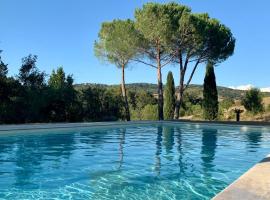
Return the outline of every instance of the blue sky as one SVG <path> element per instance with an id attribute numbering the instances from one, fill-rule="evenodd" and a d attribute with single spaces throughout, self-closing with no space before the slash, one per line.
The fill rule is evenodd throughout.
<path id="1" fill-rule="evenodd" d="M 0 49 L 5 50 L 2 54 L 3 60 L 9 64 L 10 75 L 17 74 L 21 63 L 21 58 L 31 53 L 38 55 L 38 66 L 40 70 L 44 70 L 48 74 L 56 67 L 63 66 L 66 72 L 73 74 L 76 83 L 91 82 L 111 84 L 115 84 L 119 83 L 121 78 L 120 71 L 111 65 L 105 65 L 98 60 L 94 55 L 93 48 L 93 44 L 97 37 L 101 23 L 105 21 L 110 21 L 116 18 L 122 19 L 133 18 L 134 10 L 149 1 L 140 0 L 134 1 L 118 0 L 0 0 Z M 270 51 L 270 15 L 269 11 L 270 5 L 270 0 L 262 0 L 258 1 L 252 0 L 223 0 L 219 1 L 207 0 L 182 0 L 181 3 L 191 7 L 194 12 L 208 12 L 210 16 L 216 18 L 229 27 L 230 27 L 236 39 L 236 46 L 234 55 L 216 68 L 217 84 L 225 86 L 236 86 L 250 84 L 260 87 L 266 87 L 270 86 L 270 67 L 269 63 Z M 156 70 L 143 65 L 133 65 L 127 70 L 126 77 L 126 83 L 137 82 L 143 82 L 156 83 Z M 203 82 L 205 68 L 202 64 L 194 77 L 192 83 L 202 84 Z M 177 84 L 179 79 L 178 73 L 179 73 L 178 67 L 172 66 L 167 66 L 163 71 L 163 78 L 164 82 L 168 71 L 172 70 Z"/>

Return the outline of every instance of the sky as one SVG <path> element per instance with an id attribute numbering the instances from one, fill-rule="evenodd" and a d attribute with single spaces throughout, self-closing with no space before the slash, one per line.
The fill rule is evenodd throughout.
<path id="1" fill-rule="evenodd" d="M 118 84 L 121 80 L 121 71 L 114 66 L 100 61 L 95 57 L 93 49 L 94 41 L 98 39 L 98 33 L 102 22 L 118 19 L 134 19 L 134 10 L 141 7 L 145 3 L 150 1 L 136 0 L 131 1 L 125 0 L 0 0 L 0 47 L 3 51 L 1 55 L 4 62 L 8 63 L 9 75 L 16 75 L 21 64 L 21 59 L 30 54 L 38 55 L 37 65 L 40 70 L 45 72 L 49 75 L 53 69 L 62 66 L 67 74 L 73 74 L 76 83 L 93 83 Z M 270 0 L 221 0 L 217 1 L 209 0 L 182 0 L 181 4 L 187 5 L 196 13 L 208 12 L 210 16 L 218 19 L 224 24 L 230 28 L 236 40 L 235 54 L 216 67 L 217 85 L 237 88 L 253 86 L 270 89 L 270 66 L 269 62 L 270 54 L 270 10 Z M 126 83 L 140 82 L 156 83 L 157 81 L 155 69 L 144 65 L 132 63 L 126 71 Z M 166 66 L 162 71 L 163 79 L 165 84 L 168 71 L 172 70 L 177 86 L 179 81 L 179 68 L 175 66 Z M 205 65 L 200 66 L 193 79 L 192 84 L 203 84 Z M 161 3 L 170 1 L 155 1 Z"/>

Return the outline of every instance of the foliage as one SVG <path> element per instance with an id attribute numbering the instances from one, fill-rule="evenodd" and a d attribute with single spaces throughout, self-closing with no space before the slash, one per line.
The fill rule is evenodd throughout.
<path id="1" fill-rule="evenodd" d="M 22 108 L 24 105 L 22 101 L 21 102 L 22 96 L 22 88 L 19 82 L 20 81 L 18 81 L 11 77 L 7 77 L 8 69 L 7 67 L 8 65 L 4 63 L 0 56 L 0 123 L 18 123 L 22 121 L 23 114 L 22 113 Z"/>
<path id="2" fill-rule="evenodd" d="M 263 111 L 263 108 L 262 95 L 259 89 L 253 88 L 246 92 L 246 93 L 243 99 L 242 100 L 242 105 L 244 105 L 245 109 L 251 112 L 256 114 Z"/>
<path id="3" fill-rule="evenodd" d="M 101 29 L 99 33 L 99 41 L 94 43 L 95 53 L 97 57 L 103 60 L 109 61 L 111 63 L 115 64 L 118 68 L 122 68 L 122 94 L 124 101 L 125 113 L 125 117 L 128 122 L 130 119 L 129 107 L 126 92 L 125 83 L 125 79 L 124 70 L 128 65 L 132 58 L 134 58 L 137 52 L 137 45 L 141 38 L 139 38 L 133 22 L 130 20 L 122 21 L 124 20 L 115 20 L 112 22 L 107 22 L 103 23 Z"/>
<path id="4" fill-rule="evenodd" d="M 94 48 L 96 56 L 102 60 L 104 60 L 114 64 L 121 69 L 123 65 L 126 67 L 134 56 L 135 56 L 137 52 L 136 49 L 140 38 L 139 38 L 134 25 L 133 21 L 129 20 L 114 20 L 111 22 L 104 22 L 99 33 L 99 40 L 95 42 Z"/>
<path id="5" fill-rule="evenodd" d="M 175 3 L 164 4 L 152 3 L 148 3 L 143 5 L 142 9 L 136 9 L 135 14 L 135 24 L 136 28 L 142 36 L 141 42 L 138 47 L 138 50 L 141 57 L 137 59 L 137 61 L 157 69 L 158 95 L 158 111 L 159 119 L 163 121 L 163 93 L 162 76 L 161 69 L 169 63 L 167 55 L 167 45 L 171 37 L 174 25 L 171 21 L 171 16 L 173 11 L 171 8 Z M 155 61 L 155 64 L 151 63 Z"/>
<path id="6" fill-rule="evenodd" d="M 162 48 L 161 52 L 164 52 L 166 44 L 168 43 L 172 34 L 174 24 L 171 21 L 171 12 L 174 11 L 170 8 L 176 3 L 163 4 L 155 3 L 145 3 L 141 9 L 136 9 L 135 14 L 135 23 L 136 27 L 140 32 L 143 36 L 144 40 L 143 39 L 140 47 L 143 52 L 149 51 L 153 54 L 149 54 L 149 58 L 155 60 L 157 51 L 152 47 L 156 47 L 158 45 Z"/>
<path id="7" fill-rule="evenodd" d="M 217 86 L 218 94 L 221 100 L 222 99 L 227 99 L 227 98 L 235 100 L 240 100 L 243 96 L 243 91 L 241 90 L 232 89 L 227 87 Z M 156 90 L 157 86 L 156 84 L 146 83 L 128 83 L 130 84 L 126 84 L 126 85 L 128 92 L 136 92 L 143 91 L 147 92 L 151 94 L 156 94 Z M 191 98 L 195 101 L 198 101 L 198 103 L 202 100 L 203 92 L 203 85 L 198 85 L 192 84 L 186 89 L 185 94 L 189 97 L 187 98 Z M 114 85 L 98 84 L 86 83 L 84 84 L 75 84 L 74 86 L 76 90 L 80 90 L 85 89 L 92 86 L 98 86 L 106 88 L 119 88 L 119 85 Z M 265 97 L 270 97 L 270 92 L 266 92 L 264 93 Z"/>
<path id="8" fill-rule="evenodd" d="M 199 93 L 194 91 L 187 91 L 185 95 L 184 94 L 184 99 L 185 97 L 187 102 L 188 101 L 193 105 L 198 105 L 202 106 L 202 103 L 203 99 L 201 98 Z"/>
<path id="9" fill-rule="evenodd" d="M 219 107 L 222 109 L 225 109 L 226 110 L 233 106 L 235 103 L 233 98 L 229 97 L 228 97 L 224 99 L 219 103 Z"/>
<path id="10" fill-rule="evenodd" d="M 57 71 L 53 70 L 48 82 L 48 100 L 44 112 L 47 116 L 46 117 L 49 121 L 53 121 L 62 122 L 67 121 L 72 122 L 77 121 L 81 121 L 82 119 L 81 103 L 79 102 L 77 92 L 73 87 L 73 79 L 71 75 L 66 76 L 64 71 L 62 67 L 60 67 L 56 70 Z"/>
<path id="11" fill-rule="evenodd" d="M 45 79 L 45 72 L 40 72 L 36 66 L 37 56 L 35 55 L 31 55 L 31 54 L 28 56 L 23 58 L 21 67 L 19 70 L 19 74 L 18 78 L 22 85 L 29 88 L 41 88 L 43 85 L 44 87 Z"/>
<path id="12" fill-rule="evenodd" d="M 190 13 L 190 10 L 185 9 L 178 18 L 179 18 L 178 24 L 174 32 L 172 43 L 172 52 L 176 52 L 177 56 L 175 62 L 179 62 L 178 58 L 180 56 L 188 62 L 192 59 L 196 59 L 197 64 L 198 63 L 210 61 L 215 63 L 224 61 L 234 53 L 235 40 L 229 28 L 222 24 L 216 19 L 210 18 L 208 14 L 194 14 Z"/>
<path id="13" fill-rule="evenodd" d="M 218 95 L 217 91 L 215 75 L 214 71 L 214 67 L 212 63 L 210 61 L 207 65 L 206 69 L 206 73 L 204 81 L 203 101 L 204 118 L 208 120 L 216 120 L 218 117 L 218 109 L 219 111 L 218 104 Z"/>
<path id="14" fill-rule="evenodd" d="M 144 119 L 143 115 L 143 111 L 146 105 L 154 105 L 158 102 L 157 101 L 152 94 L 143 90 L 138 90 L 140 91 L 133 92 L 129 92 L 129 101 L 132 106 L 131 113 L 131 119 L 134 120 L 142 120 Z"/>
<path id="15" fill-rule="evenodd" d="M 153 105 L 149 104 L 145 106 L 142 111 L 142 120 L 158 120 L 158 118 L 157 105 Z"/>
<path id="16" fill-rule="evenodd" d="M 165 93 L 164 108 L 164 119 L 169 120 L 173 119 L 174 115 L 175 103 L 175 86 L 172 72 L 170 71 L 167 76 L 167 81 L 165 89 Z"/>
<path id="17" fill-rule="evenodd" d="M 266 111 L 269 112 L 270 112 L 270 104 L 266 107 Z"/>
<path id="18" fill-rule="evenodd" d="M 3 62 L 1 56 L 1 55 L 0 56 L 0 78 L 5 78 L 7 76 L 8 70 L 8 65 Z M 1 52 L 2 52 L 0 49 L 0 53 L 1 54 Z"/>
<path id="19" fill-rule="evenodd" d="M 210 18 L 208 14 L 195 14 L 191 13 L 191 10 L 180 5 L 175 5 L 173 9 L 178 10 L 171 20 L 175 22 L 175 24 L 169 45 L 170 53 L 174 63 L 179 64 L 180 74 L 180 84 L 176 103 L 175 118 L 178 118 L 180 108 L 184 92 L 188 87 L 192 80 L 194 74 L 200 63 L 204 63 L 208 61 L 215 63 L 221 62 L 225 60 L 234 53 L 235 40 L 229 28 L 222 24 L 216 19 Z M 191 66 L 191 72 L 188 78 L 186 78 L 186 73 Z M 184 80 L 187 80 L 185 84 Z"/>
<path id="20" fill-rule="evenodd" d="M 51 88 L 58 89 L 64 88 L 67 84 L 65 73 L 63 69 L 63 67 L 60 67 L 56 70 L 58 71 L 53 70 L 51 75 L 50 76 L 48 83 L 48 84 Z"/>
<path id="21" fill-rule="evenodd" d="M 110 121 L 114 120 L 123 119 L 123 115 L 122 106 L 123 102 L 120 93 L 115 91 L 116 90 L 111 90 L 99 87 L 89 87 L 89 88 L 83 91 L 82 92 L 83 111 L 83 115 L 86 121 Z"/>
<path id="22" fill-rule="evenodd" d="M 20 82 L 20 103 L 21 105 L 19 109 L 22 118 L 24 123 L 36 122 L 40 122 L 44 120 L 44 116 L 42 111 L 46 104 L 46 87 L 45 80 L 46 74 L 38 69 L 36 65 L 37 60 L 37 56 L 30 54 L 22 59 L 22 64 L 19 70 L 19 74 L 16 79 Z"/>
<path id="23" fill-rule="evenodd" d="M 36 67 L 37 56 L 29 56 L 23 59 L 23 63 L 17 78 L 10 77 L 6 77 L 7 73 L 2 73 L 6 76 L 0 76 L 0 123 L 17 123 L 40 122 L 64 122 L 87 121 L 116 120 L 123 119 L 123 115 L 122 111 L 123 101 L 119 89 L 112 88 L 108 89 L 104 88 L 85 88 L 81 90 L 75 90 L 73 83 L 73 79 L 71 75 L 66 75 L 62 67 L 52 71 L 47 84 L 45 80 L 45 74 Z M 0 60 L 2 66 L 8 66 Z"/>
<path id="24" fill-rule="evenodd" d="M 197 104 L 198 105 L 195 105 L 189 102 L 186 102 L 181 109 L 180 112 L 181 115 L 179 115 L 183 117 L 186 116 L 193 116 L 193 118 L 196 118 L 201 119 L 203 115 L 203 111 L 202 106 Z"/>
<path id="25" fill-rule="evenodd" d="M 202 98 L 198 96 L 197 95 L 199 94 L 192 92 L 186 92 L 183 97 L 183 101 L 182 106 L 180 110 L 180 115 L 181 117 L 188 116 L 192 116 L 196 118 L 202 118 L 203 114 L 202 105 Z"/>

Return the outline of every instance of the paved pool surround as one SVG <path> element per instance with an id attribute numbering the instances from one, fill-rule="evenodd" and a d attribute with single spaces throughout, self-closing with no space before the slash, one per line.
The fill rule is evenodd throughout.
<path id="1" fill-rule="evenodd" d="M 241 200 L 239 199 L 247 200 L 266 200 L 270 199 L 270 155 L 269 155 L 245 173 L 239 178 L 221 192 L 215 197 L 214 196 L 213 200 Z"/>
<path id="2" fill-rule="evenodd" d="M 250 200 L 256 199 L 257 200 L 263 200 L 270 199 L 270 153 L 269 155 L 250 169 L 230 185 L 213 198 L 213 200 L 237 200 L 241 199 Z M 198 121 L 194 121 L 184 120 L 178 121 L 172 120 L 174 121 L 143 121 L 121 122 L 104 122 L 82 123 L 59 123 L 33 124 L 11 125 L 0 125 L 0 134 L 3 133 L 21 130 L 22 131 L 36 130 L 45 129 L 56 129 L 92 127 L 117 126 L 124 125 L 128 126 L 129 124 L 134 126 L 134 124 L 146 124 L 155 122 L 156 123 L 175 123 L 188 122 L 198 124 L 216 124 L 214 125 L 223 124 L 233 125 L 248 126 L 265 126 L 270 128 L 270 122 L 228 122 L 220 121 L 216 122 Z"/>

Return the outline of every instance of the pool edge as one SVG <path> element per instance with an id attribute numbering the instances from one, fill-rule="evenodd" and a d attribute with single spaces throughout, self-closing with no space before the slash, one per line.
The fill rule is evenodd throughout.
<path id="1" fill-rule="evenodd" d="M 131 121 L 127 122 L 125 121 L 103 122 L 88 122 L 66 123 L 46 123 L 20 124 L 0 125 L 0 133 L 2 132 L 13 131 L 30 130 L 49 129 L 70 128 L 91 127 L 95 127 L 115 125 L 129 125 L 158 123 L 162 124 L 163 123 L 182 123 L 203 124 L 223 125 L 244 126 L 266 126 L 270 128 L 270 123 L 268 122 L 252 122 L 248 121 L 244 122 L 220 121 L 207 121 L 179 120 L 170 120 L 156 121 L 152 121 L 148 120 L 150 121 Z"/>
<path id="2" fill-rule="evenodd" d="M 240 200 L 238 199 L 252 200 L 256 199 L 257 200 L 266 200 L 270 199 L 270 189 L 269 191 L 270 185 L 270 153 L 269 155 L 259 162 L 252 167 L 246 172 L 231 184 L 228 186 L 222 191 L 215 196 L 212 200 Z"/>

